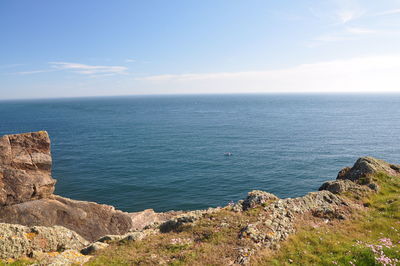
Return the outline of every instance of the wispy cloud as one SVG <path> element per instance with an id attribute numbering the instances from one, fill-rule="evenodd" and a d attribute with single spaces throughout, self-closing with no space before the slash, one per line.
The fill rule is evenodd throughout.
<path id="1" fill-rule="evenodd" d="M 357 19 L 361 18 L 365 13 L 365 11 L 359 8 L 355 8 L 357 9 L 344 9 L 337 11 L 336 16 L 340 24 L 346 24 Z"/>
<path id="2" fill-rule="evenodd" d="M 366 35 L 375 34 L 379 32 L 379 31 L 367 28 L 355 27 L 346 27 L 346 29 L 345 29 L 348 34 L 359 35 Z"/>
<path id="3" fill-rule="evenodd" d="M 27 75 L 45 73 L 49 72 L 64 71 L 69 71 L 80 74 L 87 75 L 90 77 L 99 77 L 110 76 L 118 74 L 127 74 L 128 68 L 123 66 L 110 66 L 90 65 L 77 63 L 65 62 L 49 62 L 50 68 L 44 69 L 38 69 L 14 72 L 5 74 L 12 75 Z M 20 66 L 23 64 L 15 64 L 13 65 L 6 65 L 0 66 L 0 68 L 8 68 Z"/>
<path id="4" fill-rule="evenodd" d="M 37 70 L 27 71 L 23 71 L 12 73 L 14 74 L 21 75 L 25 75 L 36 74 L 40 73 L 53 72 L 58 70 L 46 69 L 42 69 L 44 70 Z"/>
<path id="5" fill-rule="evenodd" d="M 319 43 L 324 42 L 333 42 L 349 40 L 355 40 L 361 38 L 379 34 L 384 34 L 385 32 L 367 28 L 357 27 L 346 27 L 342 29 L 342 30 L 324 34 L 320 35 L 316 37 L 312 40 L 312 44 L 309 46 L 316 46 L 315 42 Z"/>
<path id="6" fill-rule="evenodd" d="M 376 16 L 382 16 L 389 15 L 400 14 L 400 9 L 390 9 L 392 10 L 387 10 L 376 14 Z"/>
<path id="7" fill-rule="evenodd" d="M 69 70 L 75 73 L 83 74 L 88 75 L 96 75 L 103 74 L 108 75 L 121 74 L 125 74 L 128 69 L 127 67 L 121 66 L 109 66 L 89 65 L 77 63 L 65 62 L 49 62 L 53 68 L 60 70 Z"/>
<path id="8" fill-rule="evenodd" d="M 399 92 L 400 78 L 398 74 L 400 70 L 400 54 L 393 55 L 372 56 L 352 58 L 348 59 L 299 65 L 294 67 L 284 69 L 257 71 L 233 72 L 207 73 L 175 74 L 154 75 L 138 78 L 137 81 L 142 82 L 144 86 L 172 90 L 179 92 L 189 91 L 192 92 L 209 90 L 205 92 L 358 92 L 395 91 Z"/>
<path id="9" fill-rule="evenodd" d="M 137 61 L 134 59 L 126 59 L 125 62 L 128 63 L 132 63 Z"/>

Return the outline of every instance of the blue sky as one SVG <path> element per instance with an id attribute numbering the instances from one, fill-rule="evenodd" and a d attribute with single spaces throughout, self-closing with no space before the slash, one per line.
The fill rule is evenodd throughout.
<path id="1" fill-rule="evenodd" d="M 334 0 L 320 1 L 214 0 L 190 1 L 162 0 L 130 1 L 72 0 L 65 1 L 43 0 L 2 0 L 0 6 L 0 99 L 121 95 L 140 94 L 202 93 L 301 92 L 400 92 L 400 0 Z"/>

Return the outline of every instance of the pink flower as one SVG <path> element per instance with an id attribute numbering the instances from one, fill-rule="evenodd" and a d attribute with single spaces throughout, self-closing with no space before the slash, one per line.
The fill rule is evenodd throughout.
<path id="1" fill-rule="evenodd" d="M 379 239 L 380 242 L 387 247 L 392 247 L 393 245 L 392 241 L 390 240 L 392 239 L 387 238 L 386 238 Z"/>

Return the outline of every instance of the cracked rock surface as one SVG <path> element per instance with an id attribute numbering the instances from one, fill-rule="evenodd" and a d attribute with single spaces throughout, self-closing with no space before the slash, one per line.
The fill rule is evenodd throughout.
<path id="1" fill-rule="evenodd" d="M 53 193 L 56 180 L 51 177 L 51 170 L 52 160 L 50 152 L 50 139 L 46 131 L 12 135 L 6 135 L 0 138 L 0 206 L 5 206 L 48 197 Z"/>

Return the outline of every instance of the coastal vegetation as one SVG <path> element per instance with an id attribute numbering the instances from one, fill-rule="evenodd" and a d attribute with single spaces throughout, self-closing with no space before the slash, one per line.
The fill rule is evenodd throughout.
<path id="1" fill-rule="evenodd" d="M 379 185 L 380 189 L 378 193 L 372 193 L 361 198 L 355 199 L 352 194 L 344 196 L 360 204 L 360 208 L 353 211 L 352 215 L 343 221 L 333 221 L 310 224 L 309 221 L 297 224 L 297 232 L 281 243 L 280 247 L 262 249 L 251 256 L 250 265 L 398 265 L 400 261 L 400 178 L 381 173 L 374 176 L 373 180 Z M 196 224 L 183 226 L 174 231 L 153 236 L 140 241 L 132 242 L 113 243 L 109 248 L 99 252 L 87 265 L 111 265 L 132 264 L 149 265 L 161 263 L 173 265 L 226 265 L 234 261 L 239 249 L 246 249 L 255 245 L 250 239 L 239 239 L 239 231 L 246 224 L 256 222 L 263 213 L 263 205 L 244 212 L 233 212 L 226 208 L 218 213 L 207 215 L 199 220 Z"/>

